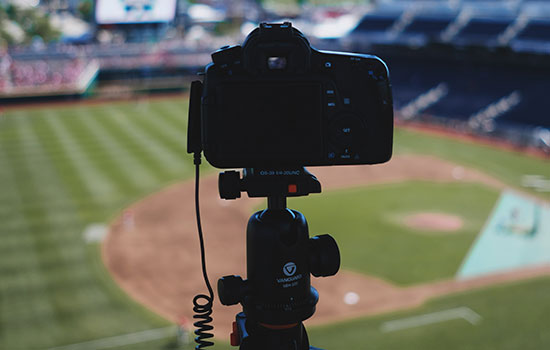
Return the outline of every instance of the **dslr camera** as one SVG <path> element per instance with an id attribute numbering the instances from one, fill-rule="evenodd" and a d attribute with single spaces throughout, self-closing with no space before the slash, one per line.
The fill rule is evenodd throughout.
<path id="1" fill-rule="evenodd" d="M 380 58 L 371 55 L 317 50 L 311 47 L 306 37 L 289 23 L 279 24 L 263 23 L 248 35 L 243 45 L 223 47 L 212 54 L 212 62 L 206 66 L 203 85 L 192 87 L 190 112 L 200 115 L 200 121 L 190 118 L 189 133 L 190 149 L 202 149 L 209 163 L 218 168 L 259 168 L 282 169 L 310 166 L 369 164 L 383 163 L 391 159 L 393 136 L 393 108 L 391 86 L 387 66 Z"/>

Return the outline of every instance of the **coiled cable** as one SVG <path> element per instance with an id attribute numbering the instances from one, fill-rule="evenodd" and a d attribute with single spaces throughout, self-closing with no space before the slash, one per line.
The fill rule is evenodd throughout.
<path id="1" fill-rule="evenodd" d="M 196 295 L 193 300 L 193 318 L 197 321 L 192 325 L 196 328 L 194 332 L 196 336 L 195 341 L 197 344 L 195 349 L 203 349 L 214 345 L 214 343 L 208 339 L 215 337 L 211 331 L 215 328 L 211 324 L 212 320 L 213 320 L 211 316 L 212 312 L 214 296 L 212 288 L 207 275 L 205 252 L 204 241 L 200 216 L 199 201 L 199 170 L 201 162 L 200 152 L 194 153 L 195 175 L 195 196 L 196 218 L 198 232 L 200 245 L 201 259 L 203 277 L 208 290 L 209 295 L 201 294 Z"/>
<path id="2" fill-rule="evenodd" d="M 198 345 L 194 349 L 203 349 L 214 345 L 215 344 L 207 339 L 213 338 L 213 334 L 211 332 L 214 327 L 210 324 L 213 320 L 211 316 L 212 312 L 212 300 L 209 296 L 202 294 L 194 296 L 193 303 L 194 306 L 193 309 L 194 314 L 192 318 L 200 320 L 193 324 L 196 328 L 194 332 L 196 336 L 195 341 Z M 200 298 L 206 300 L 206 303 L 199 303 Z"/>

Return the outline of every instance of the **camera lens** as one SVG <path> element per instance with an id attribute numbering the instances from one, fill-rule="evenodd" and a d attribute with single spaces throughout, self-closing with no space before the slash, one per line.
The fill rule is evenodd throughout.
<path id="1" fill-rule="evenodd" d="M 285 69 L 287 65 L 287 61 L 286 57 L 280 57 L 274 56 L 272 57 L 268 57 L 267 61 L 268 69 L 273 70 L 280 70 Z"/>

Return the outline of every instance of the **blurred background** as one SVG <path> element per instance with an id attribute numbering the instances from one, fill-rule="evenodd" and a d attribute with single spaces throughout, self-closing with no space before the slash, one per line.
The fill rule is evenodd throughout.
<path id="1" fill-rule="evenodd" d="M 548 150 L 549 118 L 544 111 L 549 109 L 545 98 L 550 48 L 550 4 L 545 1 L 522 0 L 458 1 L 290 1 L 146 1 L 66 0 L 51 1 L 1 0 L 0 5 L 0 98 L 4 103 L 53 98 L 114 97 L 132 94 L 137 91 L 164 92 L 185 89 L 188 81 L 208 63 L 210 52 L 224 45 L 240 43 L 259 22 L 291 20 L 310 40 L 313 46 L 324 49 L 374 53 L 385 59 L 391 68 L 396 108 L 402 121 L 429 121 L 480 133 L 505 136 L 521 146 L 533 146 Z"/>
<path id="2" fill-rule="evenodd" d="M 308 214 L 309 221 L 330 224 L 322 219 L 332 216 L 361 224 L 335 236 L 349 260 L 343 262 L 344 268 L 372 275 L 402 287 L 463 277 L 467 256 L 475 255 L 478 238 L 496 217 L 492 208 L 501 208 L 505 217 L 509 202 L 529 212 L 529 247 L 520 252 L 522 262 L 536 255 L 533 267 L 550 264 L 550 205 L 550 1 L 533 0 L 351 0 L 239 0 L 0 0 L 0 349 L 189 349 L 188 320 L 177 326 L 131 300 L 116 284 L 102 262 L 101 243 L 111 221 L 121 215 L 133 223 L 132 213 L 124 209 L 144 196 L 192 176 L 192 163 L 185 154 L 188 86 L 211 60 L 210 54 L 222 46 L 238 44 L 262 21 L 291 21 L 318 49 L 376 54 L 388 64 L 392 81 L 396 122 L 395 155 L 427 155 L 456 163 L 454 176 L 459 179 L 465 168 L 474 168 L 505 184 L 497 189 L 477 184 L 441 185 L 423 181 L 326 196 L 330 208 L 298 202 Z M 316 328 L 310 332 L 315 345 L 332 349 L 550 349 L 547 317 L 550 312 L 550 277 L 539 278 L 436 298 L 420 307 Z M 423 236 L 389 224 L 388 211 L 408 212 L 438 210 L 462 216 L 466 229 L 458 235 Z M 420 314 L 443 320 L 432 325 L 393 332 L 391 321 L 414 318 Z M 511 195 L 499 197 L 502 187 L 527 194 L 527 203 Z M 515 255 L 497 246 L 492 254 L 503 257 L 496 265 Z M 342 212 L 350 201 L 370 212 Z M 229 349 L 224 338 L 214 348 Z M 364 227 L 372 227 L 372 234 L 363 234 Z M 528 247 L 523 241 L 511 246 Z"/>

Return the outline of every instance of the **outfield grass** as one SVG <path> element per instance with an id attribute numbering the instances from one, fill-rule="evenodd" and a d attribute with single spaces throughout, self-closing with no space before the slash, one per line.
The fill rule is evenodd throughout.
<path id="1" fill-rule="evenodd" d="M 107 223 L 130 203 L 173 182 L 189 178 L 192 174 L 191 159 L 185 154 L 186 102 L 181 98 L 144 102 L 126 102 L 92 105 L 73 105 L 4 111 L 0 124 L 0 349 L 41 349 L 166 326 L 167 322 L 128 299 L 108 275 L 100 259 L 98 245 L 85 242 L 81 233 L 90 223 Z M 440 266 L 431 265 L 430 249 L 463 250 L 473 235 L 472 230 L 449 237 L 422 236 L 413 232 L 399 232 L 393 218 L 381 215 L 363 223 L 376 227 L 341 230 L 340 218 L 346 215 L 349 220 L 364 220 L 359 209 L 318 218 L 306 208 L 315 205 L 306 200 L 303 207 L 315 233 L 332 232 L 344 246 L 344 264 L 354 269 L 378 274 L 402 283 L 436 278 L 450 274 L 459 259 L 457 252 Z M 400 153 L 428 153 L 478 168 L 515 186 L 524 172 L 543 174 L 549 163 L 511 153 L 397 129 L 396 134 L 396 150 Z M 398 188 L 379 186 L 355 192 L 329 193 L 319 196 L 330 209 L 358 200 L 359 192 L 377 199 L 360 204 L 375 212 L 378 203 L 388 209 L 401 208 L 398 214 L 409 212 L 405 205 L 426 191 L 441 195 L 446 211 L 460 211 L 478 226 L 480 219 L 474 209 L 485 210 L 494 193 L 489 190 L 473 187 L 455 188 L 450 200 L 434 189 L 433 184 L 418 183 Z M 397 265 L 391 265 L 391 254 L 407 254 L 404 241 L 420 241 L 428 260 L 411 265 L 416 260 L 414 256 L 401 256 L 403 263 L 411 266 L 412 278 Z M 532 284 L 518 285 L 508 302 L 520 305 L 532 300 Z M 173 345 L 173 338 L 126 347 L 134 349 L 166 349 Z M 451 203 L 461 196 L 474 195 L 477 203 L 458 208 Z M 498 311 L 503 319 L 513 323 L 516 308 L 505 308 Z M 339 343 L 328 348 L 362 348 L 349 336 L 350 345 Z M 360 238 L 365 240 L 366 254 L 351 243 Z M 544 327 L 518 313 L 536 331 Z M 411 196 L 403 204 L 395 199 L 401 191 Z M 359 330 L 366 323 L 374 320 L 358 321 Z M 347 339 L 322 331 L 340 341 Z M 416 205 L 411 210 L 430 208 L 428 204 L 423 207 Z M 352 324 L 344 328 L 357 331 Z M 550 345 L 544 338 L 540 338 L 544 345 Z M 388 247 L 385 255 L 380 247 Z"/>
<path id="2" fill-rule="evenodd" d="M 542 175 L 548 177 L 550 173 L 550 159 L 542 159 L 496 148 L 492 146 L 472 143 L 435 135 L 431 135 L 421 132 L 398 128 L 395 132 L 394 148 L 396 153 L 403 154 L 411 153 L 416 154 L 429 154 L 480 170 L 516 188 L 521 188 L 521 179 L 523 175 Z M 523 190 L 532 192 L 543 198 L 550 199 L 550 193 L 537 192 L 529 188 L 523 188 Z"/>
<path id="3" fill-rule="evenodd" d="M 0 349 L 37 349 L 168 325 L 165 321 L 128 300 L 107 275 L 99 259 L 98 246 L 84 243 L 82 232 L 89 223 L 106 223 L 123 208 L 144 195 L 192 174 L 192 166 L 185 152 L 186 103 L 181 99 L 144 104 L 124 103 L 8 111 L 0 123 L 0 240 Z"/>
<path id="4" fill-rule="evenodd" d="M 331 192 L 299 198 L 294 198 L 289 201 L 289 206 L 302 212 L 308 220 L 311 234 L 332 233 L 341 248 L 342 264 L 344 268 L 380 277 L 401 285 L 412 284 L 453 277 L 458 269 L 473 240 L 481 229 L 498 196 L 497 192 L 477 184 L 449 184 L 418 182 L 406 182 L 395 184 L 381 185 Z M 422 212 L 436 212 L 456 215 L 464 219 L 463 228 L 451 233 L 434 231 L 430 233 L 409 228 L 401 223 L 404 216 Z"/>

